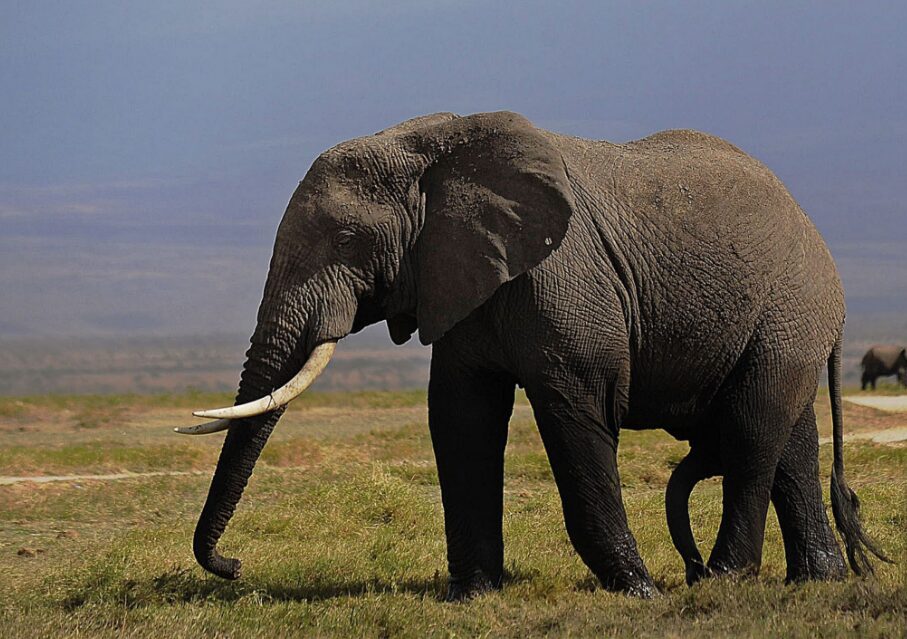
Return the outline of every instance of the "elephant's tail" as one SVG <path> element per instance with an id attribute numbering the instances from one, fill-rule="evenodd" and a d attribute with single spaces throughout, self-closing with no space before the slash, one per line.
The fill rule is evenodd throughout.
<path id="1" fill-rule="evenodd" d="M 858 497 L 847 484 L 844 473 L 843 446 L 843 425 L 841 387 L 841 357 L 843 334 L 843 329 L 838 336 L 828 361 L 828 376 L 833 428 L 833 466 L 831 478 L 831 500 L 835 524 L 844 541 L 850 566 L 857 575 L 871 574 L 874 569 L 866 550 L 881 560 L 889 563 L 893 563 L 866 534 L 860 522 L 860 503 Z"/>

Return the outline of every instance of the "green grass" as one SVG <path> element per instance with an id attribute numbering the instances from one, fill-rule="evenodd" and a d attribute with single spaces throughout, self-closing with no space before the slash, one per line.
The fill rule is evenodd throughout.
<path id="1" fill-rule="evenodd" d="M 900 384 L 893 381 L 880 381 L 877 382 L 877 388 L 874 390 L 868 388 L 864 392 L 859 386 L 845 387 L 842 391 L 843 395 L 885 395 L 889 396 L 896 395 L 907 395 L 907 388 Z"/>
<path id="2" fill-rule="evenodd" d="M 767 637 L 903 636 L 907 599 L 905 584 L 907 509 L 907 446 L 847 442 L 846 457 L 849 481 L 861 496 L 866 527 L 900 563 L 879 566 L 875 579 L 784 586 L 784 556 L 777 523 L 770 514 L 762 573 L 758 579 L 709 581 L 688 589 L 684 584 L 682 565 L 670 543 L 664 521 L 663 491 L 672 467 L 687 448 L 659 431 L 623 433 L 620 454 L 624 500 L 642 554 L 663 595 L 649 602 L 601 591 L 568 542 L 550 470 L 528 408 L 521 403 L 512 422 L 506 462 L 505 527 L 507 581 L 504 590 L 461 605 L 443 603 L 446 575 L 442 509 L 423 406 L 424 392 L 311 395 L 291 409 L 268 446 L 222 543 L 222 552 L 244 559 L 244 578 L 230 583 L 203 573 L 191 556 L 191 535 L 223 437 L 178 439 L 165 431 L 173 410 L 215 404 L 226 397 L 115 398 L 116 414 L 146 414 L 125 430 L 115 421 L 87 430 L 73 425 L 71 414 L 110 408 L 97 398 L 37 398 L 0 401 L 0 474 L 169 470 L 195 470 L 203 473 L 108 482 L 87 481 L 0 486 L 0 637 L 399 636 L 716 636 Z M 690 515 L 703 551 L 709 551 L 720 517 L 720 482 L 710 479 L 695 491 Z M 830 445 L 821 449 L 823 485 L 828 485 Z M 61 427 L 31 429 L 30 414 Z M 863 412 L 857 407 L 847 418 L 858 429 Z M 25 413 L 3 412 L 18 401 L 26 405 Z"/>

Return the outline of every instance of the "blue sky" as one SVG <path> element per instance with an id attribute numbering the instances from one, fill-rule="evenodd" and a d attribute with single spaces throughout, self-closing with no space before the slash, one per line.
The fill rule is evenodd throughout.
<path id="1" fill-rule="evenodd" d="M 725 137 L 767 163 L 781 177 L 824 234 L 837 258 L 853 312 L 907 312 L 907 214 L 902 193 L 907 172 L 907 56 L 905 3 L 801 3 L 735 2 L 691 3 L 529 2 L 485 3 L 464 1 L 170 2 L 5 2 L 0 10 L 0 335 L 182 334 L 251 331 L 277 225 L 292 191 L 318 153 L 342 140 L 373 132 L 412 116 L 438 111 L 472 112 L 505 109 L 521 112 L 541 127 L 578 135 L 621 142 L 667 128 L 693 127 Z"/>

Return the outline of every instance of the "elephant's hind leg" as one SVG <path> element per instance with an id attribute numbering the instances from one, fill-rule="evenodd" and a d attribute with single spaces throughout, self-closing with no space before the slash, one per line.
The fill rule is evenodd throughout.
<path id="1" fill-rule="evenodd" d="M 775 507 L 783 536 L 787 566 L 787 580 L 792 582 L 843 578 L 846 573 L 843 557 L 830 526 L 822 498 L 822 489 L 819 479 L 817 430 L 814 410 L 812 401 L 799 418 L 779 460 L 772 489 L 772 501 Z"/>
<path id="2" fill-rule="evenodd" d="M 449 572 L 448 600 L 461 600 L 490 589 L 501 588 L 503 576 L 503 539 L 502 535 L 504 450 L 507 437 L 507 429 L 513 406 L 515 382 L 508 376 L 466 365 L 456 352 L 439 343 L 433 351 L 429 389 L 429 424 L 437 466 L 444 510 Z"/>
<path id="3" fill-rule="evenodd" d="M 707 565 L 715 574 L 736 573 L 757 573 L 761 564 L 765 524 L 775 472 L 786 442 L 807 402 L 814 394 L 818 370 L 808 367 L 783 364 L 764 343 L 757 342 L 743 358 L 723 389 L 718 400 L 716 417 L 722 425 L 720 436 L 720 457 L 723 470 L 723 513 L 716 541 Z"/>

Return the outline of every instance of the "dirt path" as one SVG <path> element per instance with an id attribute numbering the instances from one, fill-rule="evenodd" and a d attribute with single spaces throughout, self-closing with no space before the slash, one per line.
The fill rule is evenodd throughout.
<path id="1" fill-rule="evenodd" d="M 861 439 L 868 439 L 876 443 L 895 443 L 907 440 L 907 426 L 903 426 L 881 430 L 857 432 L 853 433 L 845 433 L 845 441 Z M 821 437 L 819 440 L 820 444 L 824 444 L 831 443 L 832 437 Z"/>
<path id="2" fill-rule="evenodd" d="M 132 473 L 130 472 L 107 474 L 53 475 L 43 476 L 0 476 L 0 486 L 24 483 L 80 482 L 87 481 L 111 481 L 168 476 L 210 475 L 211 471 L 162 471 L 160 472 Z M 845 434 L 845 440 L 868 439 L 876 443 L 885 444 L 907 441 L 907 425 L 893 428 Z M 832 442 L 831 437 L 823 437 L 819 439 L 819 444 L 827 444 Z M 869 399 L 888 399 L 886 398 L 865 398 Z M 282 468 L 279 470 L 289 470 L 292 468 Z"/>
<path id="3" fill-rule="evenodd" d="M 890 412 L 907 412 L 907 395 L 901 395 L 897 396 L 869 396 L 865 397 L 853 396 L 845 396 L 843 399 L 848 402 Z"/>
<path id="4" fill-rule="evenodd" d="M 211 474 L 207 471 L 164 471 L 160 472 L 129 473 L 69 475 L 49 476 L 24 476 L 20 477 L 10 476 L 0 476 L 0 485 L 9 485 L 28 482 L 37 483 L 66 482 L 91 481 L 108 481 L 161 476 L 179 476 Z"/>

